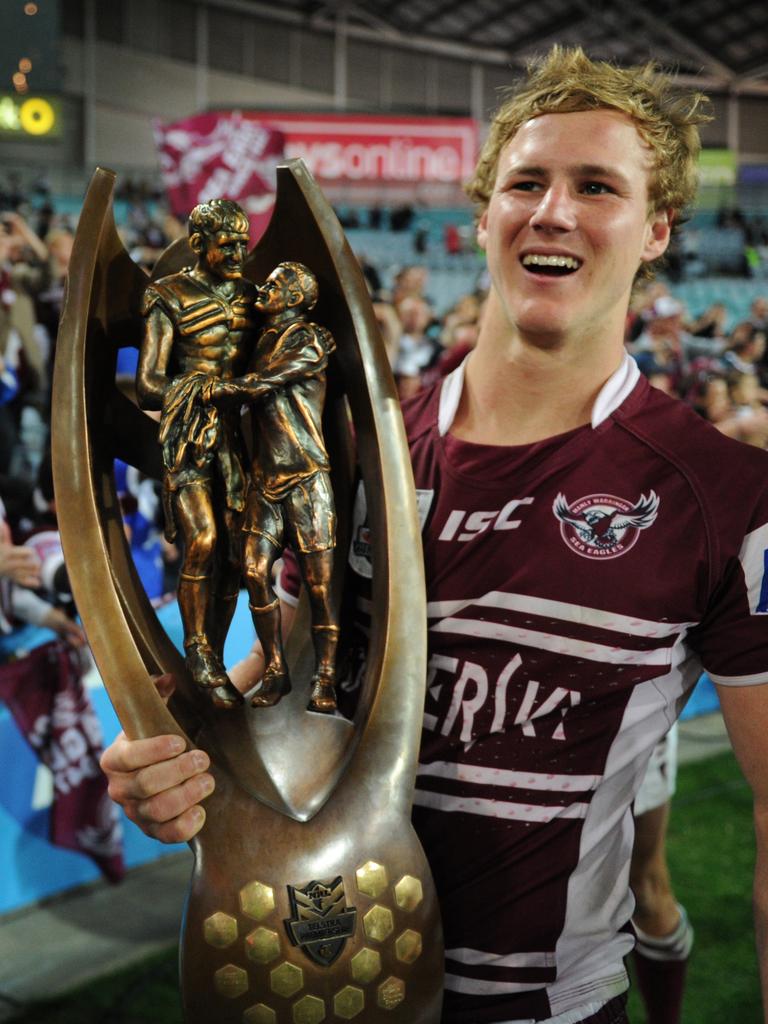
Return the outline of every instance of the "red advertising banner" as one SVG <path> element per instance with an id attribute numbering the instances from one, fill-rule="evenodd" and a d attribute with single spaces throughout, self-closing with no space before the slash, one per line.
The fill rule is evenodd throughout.
<path id="1" fill-rule="evenodd" d="M 261 235 L 269 220 L 274 202 L 275 166 L 283 160 L 283 135 L 276 127 L 259 123 L 256 119 L 236 113 L 221 114 L 211 113 L 197 115 L 172 124 L 153 123 L 153 128 L 160 157 L 161 169 L 171 208 L 175 215 L 185 219 L 194 206 L 211 198 L 227 198 L 238 202 L 246 212 L 250 222 L 251 242 L 255 243 Z"/>
<path id="2" fill-rule="evenodd" d="M 461 183 L 470 177 L 474 168 L 478 145 L 478 129 L 476 121 L 468 118 L 422 117 L 407 117 L 341 114 L 304 114 L 280 112 L 244 111 L 239 115 L 220 113 L 220 117 L 242 117 L 243 121 L 279 130 L 285 138 L 285 156 L 302 158 L 321 185 L 356 182 L 373 182 L 393 184 Z"/>

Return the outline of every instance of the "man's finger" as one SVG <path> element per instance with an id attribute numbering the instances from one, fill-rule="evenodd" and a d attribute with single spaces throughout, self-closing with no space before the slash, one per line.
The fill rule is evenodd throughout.
<path id="1" fill-rule="evenodd" d="M 157 825 L 169 822 L 185 814 L 193 807 L 199 804 L 214 792 L 215 784 L 211 774 L 204 773 L 170 789 L 158 793 L 148 799 L 135 802 L 135 809 L 137 817 L 140 821 Z"/>
<path id="2" fill-rule="evenodd" d="M 196 805 L 169 822 L 151 825 L 135 818 L 126 807 L 126 815 L 143 829 L 145 833 L 164 843 L 177 843 L 190 841 L 200 830 L 205 822 L 206 816 L 205 811 L 201 806 Z"/>
<path id="3" fill-rule="evenodd" d="M 185 743 L 182 737 L 170 734 L 132 741 L 128 740 L 124 733 L 120 733 L 113 743 L 104 751 L 101 760 L 102 770 L 106 772 L 128 773 L 176 757 L 185 750 Z"/>

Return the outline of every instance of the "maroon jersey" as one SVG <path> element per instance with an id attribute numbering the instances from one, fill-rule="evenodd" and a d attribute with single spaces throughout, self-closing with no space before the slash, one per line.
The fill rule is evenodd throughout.
<path id="1" fill-rule="evenodd" d="M 441 903 L 446 943 L 446 1021 L 464 1024 L 544 1019 L 608 1000 L 628 986 L 622 960 L 633 944 L 628 925 L 633 905 L 627 882 L 632 840 L 631 804 L 654 746 L 674 721 L 703 667 L 720 684 L 768 683 L 768 582 L 768 454 L 725 438 L 684 406 L 649 386 L 629 359 L 600 392 L 591 424 L 539 443 L 516 447 L 475 445 L 455 439 L 448 432 L 462 386 L 462 367 L 440 386 L 416 397 L 404 409 L 423 523 L 431 657 L 413 819 L 432 867 Z M 363 499 L 359 496 L 349 564 L 364 578 L 371 577 Z"/>

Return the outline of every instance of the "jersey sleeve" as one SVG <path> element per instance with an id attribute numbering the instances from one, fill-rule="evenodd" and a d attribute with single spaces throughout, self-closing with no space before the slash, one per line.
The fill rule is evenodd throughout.
<path id="1" fill-rule="evenodd" d="M 746 685 L 768 683 L 768 496 L 764 493 L 757 504 L 749 526 L 727 563 L 725 571 L 714 592 L 704 619 L 690 635 L 691 644 L 700 656 L 703 666 L 715 683 L 726 685 Z"/>
<path id="2" fill-rule="evenodd" d="M 177 303 L 175 303 L 173 294 L 163 283 L 163 278 L 159 281 L 154 281 L 147 286 L 142 296 L 140 310 L 142 316 L 146 317 L 156 306 L 170 319 L 178 312 Z"/>

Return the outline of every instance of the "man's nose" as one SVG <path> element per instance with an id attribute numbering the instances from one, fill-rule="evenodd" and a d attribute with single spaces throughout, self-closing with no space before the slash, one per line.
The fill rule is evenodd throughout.
<path id="1" fill-rule="evenodd" d="M 530 219 L 531 226 L 544 230 L 566 231 L 573 230 L 576 226 L 576 209 L 574 199 L 567 184 L 563 183 L 551 183 L 541 192 L 539 201 Z"/>

